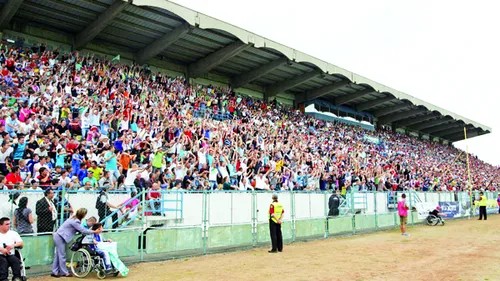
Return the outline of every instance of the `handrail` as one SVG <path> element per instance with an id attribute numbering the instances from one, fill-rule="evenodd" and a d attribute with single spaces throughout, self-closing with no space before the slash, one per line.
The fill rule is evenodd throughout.
<path id="1" fill-rule="evenodd" d="M 122 209 L 118 208 L 103 219 L 100 220 L 101 223 L 105 222 L 109 219 L 112 218 L 113 215 L 118 214 L 118 212 Z M 127 200 L 127 202 L 136 199 L 146 191 L 142 191 L 135 196 Z M 121 216 L 118 217 L 118 220 L 130 212 L 131 209 L 130 209 Z M 112 220 L 112 225 L 118 222 L 113 222 Z"/>

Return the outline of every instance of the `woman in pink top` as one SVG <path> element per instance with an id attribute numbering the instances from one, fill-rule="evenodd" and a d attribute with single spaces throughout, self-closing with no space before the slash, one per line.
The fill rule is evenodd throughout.
<path id="1" fill-rule="evenodd" d="M 406 195 L 404 194 L 402 194 L 402 200 L 398 202 L 397 206 L 400 219 L 400 228 L 403 236 L 408 236 L 410 235 L 406 233 L 407 221 L 408 212 L 409 208 L 407 204 L 406 203 Z"/>
<path id="2" fill-rule="evenodd" d="M 124 217 L 124 221 L 131 220 L 135 219 L 135 218 L 138 214 L 139 209 L 141 208 L 140 203 L 140 202 L 137 198 L 133 198 L 138 194 L 135 192 L 131 192 L 131 197 L 121 204 L 122 208 L 121 211 L 124 215 L 127 211 L 128 212 Z"/>

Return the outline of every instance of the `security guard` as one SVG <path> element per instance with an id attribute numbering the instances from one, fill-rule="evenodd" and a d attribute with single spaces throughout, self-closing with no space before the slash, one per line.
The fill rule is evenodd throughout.
<path id="1" fill-rule="evenodd" d="M 487 204 L 487 199 L 483 192 L 480 192 L 479 209 L 479 216 L 480 214 L 479 220 L 483 220 L 482 219 L 484 215 L 484 220 L 487 220 L 487 212 L 486 208 Z"/>
<path id="2" fill-rule="evenodd" d="M 283 206 L 278 200 L 278 195 L 273 193 L 272 198 L 273 202 L 271 203 L 269 211 L 269 217 L 270 233 L 272 244 L 272 249 L 268 253 L 273 253 L 282 252 L 283 248 L 283 241 L 281 227 L 284 210 Z"/>

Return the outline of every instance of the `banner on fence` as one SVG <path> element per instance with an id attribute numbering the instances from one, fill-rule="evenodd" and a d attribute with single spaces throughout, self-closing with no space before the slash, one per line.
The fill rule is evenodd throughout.
<path id="1" fill-rule="evenodd" d="M 441 209 L 440 212 L 446 214 L 446 218 L 454 218 L 459 217 L 461 216 L 460 207 L 460 203 L 458 202 L 439 202 L 439 205 Z"/>

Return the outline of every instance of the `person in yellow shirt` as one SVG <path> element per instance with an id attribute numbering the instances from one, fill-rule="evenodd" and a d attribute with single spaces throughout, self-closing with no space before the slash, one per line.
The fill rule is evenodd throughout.
<path id="1" fill-rule="evenodd" d="M 479 216 L 480 216 L 478 220 L 482 220 L 482 219 L 484 215 L 484 220 L 487 220 L 487 212 L 486 208 L 487 204 L 487 199 L 483 192 L 480 192 L 479 209 Z"/>
<path id="2" fill-rule="evenodd" d="M 278 195 L 273 193 L 272 198 L 273 202 L 271 203 L 269 211 L 270 237 L 271 235 L 272 249 L 268 253 L 273 253 L 282 252 L 283 248 L 283 241 L 281 228 L 282 220 L 284 212 L 284 209 L 282 205 L 278 200 Z"/>
<path id="3" fill-rule="evenodd" d="M 97 180 L 95 181 L 99 181 L 101 177 L 102 172 L 103 172 L 102 168 L 98 167 L 96 161 L 92 161 L 91 166 L 91 167 L 86 170 L 93 172 L 93 177 Z"/>

